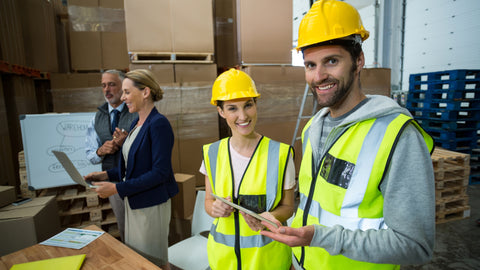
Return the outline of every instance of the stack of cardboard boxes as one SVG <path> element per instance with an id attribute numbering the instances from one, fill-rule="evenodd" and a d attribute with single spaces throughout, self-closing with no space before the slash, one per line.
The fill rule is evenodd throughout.
<path id="1" fill-rule="evenodd" d="M 0 119 L 4 124 L 0 130 L 0 185 L 11 185 L 16 186 L 18 181 L 18 166 L 16 154 L 22 149 L 20 126 L 18 119 L 21 114 L 27 114 L 45 112 L 46 108 L 44 102 L 46 94 L 46 89 L 40 86 L 49 81 L 43 76 L 48 72 L 58 72 L 57 44 L 54 5 L 48 0 L 6 0 L 0 2 L 0 61 Z"/>

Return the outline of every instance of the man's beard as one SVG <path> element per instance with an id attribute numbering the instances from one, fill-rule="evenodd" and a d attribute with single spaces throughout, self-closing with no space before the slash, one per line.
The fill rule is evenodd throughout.
<path id="1" fill-rule="evenodd" d="M 330 99 L 323 101 L 320 99 L 314 87 L 309 84 L 310 89 L 320 108 L 327 107 L 335 107 L 341 104 L 342 102 L 347 96 L 351 89 L 354 82 L 355 73 L 356 69 L 356 65 L 352 64 L 352 68 L 350 70 L 349 76 L 348 80 L 345 85 L 340 85 L 339 80 L 332 78 L 328 78 L 322 82 L 314 85 L 319 85 L 323 83 L 334 83 L 337 85 L 338 89 Z"/>

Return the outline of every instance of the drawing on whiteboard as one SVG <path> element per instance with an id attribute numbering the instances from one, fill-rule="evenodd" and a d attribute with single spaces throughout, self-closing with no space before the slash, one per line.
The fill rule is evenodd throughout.
<path id="1" fill-rule="evenodd" d="M 95 113 L 91 113 L 76 113 L 44 114 L 22 115 L 20 119 L 21 125 L 27 171 L 27 176 L 30 189 L 39 189 L 71 185 L 76 184 L 69 176 L 59 161 L 57 160 L 52 151 L 58 151 L 65 152 L 71 159 L 74 165 L 83 176 L 91 172 L 101 170 L 100 164 L 93 165 L 86 159 L 85 148 L 85 138 L 88 126 Z"/>

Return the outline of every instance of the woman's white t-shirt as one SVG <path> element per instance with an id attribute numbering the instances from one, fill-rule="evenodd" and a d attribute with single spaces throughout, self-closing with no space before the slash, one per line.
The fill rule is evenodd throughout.
<path id="1" fill-rule="evenodd" d="M 250 157 L 243 156 L 236 151 L 230 144 L 229 146 L 230 150 L 233 170 L 234 178 L 234 191 L 235 196 L 238 196 L 238 190 L 241 179 L 247 167 L 250 160 Z M 287 168 L 285 174 L 283 190 L 287 190 L 291 189 L 295 187 L 295 169 L 293 160 L 292 156 L 290 156 L 287 164 Z M 202 174 L 207 175 L 207 174 L 203 160 L 201 166 L 199 170 Z"/>

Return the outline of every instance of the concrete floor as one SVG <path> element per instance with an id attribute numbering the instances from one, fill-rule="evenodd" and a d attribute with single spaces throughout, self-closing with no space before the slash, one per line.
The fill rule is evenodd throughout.
<path id="1" fill-rule="evenodd" d="M 470 270 L 480 270 L 480 227 L 476 222 L 480 217 L 480 184 L 468 186 L 467 191 L 469 198 L 469 204 L 471 209 L 470 218 L 439 224 L 436 227 L 436 239 L 433 258 L 431 262 L 425 265 L 407 266 L 402 266 L 400 270 L 445 270 L 449 269 Z"/>

